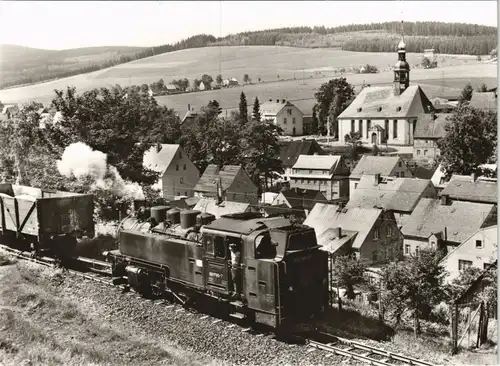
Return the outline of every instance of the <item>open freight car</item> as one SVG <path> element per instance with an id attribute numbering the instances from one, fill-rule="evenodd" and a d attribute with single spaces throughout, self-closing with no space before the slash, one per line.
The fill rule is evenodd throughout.
<path id="1" fill-rule="evenodd" d="M 48 253 L 60 257 L 71 256 L 75 248 L 77 238 L 85 237 L 95 237 L 93 216 L 94 208 L 93 195 L 72 193 L 59 191 L 52 191 L 7 183 L 0 183 L 0 232 L 2 236 L 2 242 L 11 245 L 27 245 L 38 254 Z"/>
<path id="2" fill-rule="evenodd" d="M 168 208 L 152 207 L 152 224 L 133 218 L 125 219 L 119 231 L 119 249 L 106 254 L 113 267 L 113 274 L 116 278 L 127 277 L 129 285 L 139 292 L 159 295 L 169 292 L 178 298 L 193 300 L 211 298 L 216 300 L 235 318 L 245 318 L 270 327 L 278 331 L 288 329 L 301 321 L 321 312 L 328 305 L 328 261 L 326 253 L 320 250 L 313 229 L 303 225 L 292 225 L 288 220 L 281 218 L 264 218 L 252 213 L 227 215 L 217 220 L 211 215 L 197 211 L 172 209 L 165 214 L 158 215 L 154 212 Z M 241 249 L 240 269 L 239 284 L 233 282 L 230 246 L 236 242 Z M 240 300 L 234 301 L 235 290 Z"/>

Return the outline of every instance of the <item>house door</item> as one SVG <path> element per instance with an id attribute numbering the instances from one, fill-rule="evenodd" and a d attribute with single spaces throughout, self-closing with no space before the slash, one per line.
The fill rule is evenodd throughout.
<path id="1" fill-rule="evenodd" d="M 371 138 L 371 140 L 372 144 L 376 145 L 377 143 L 377 135 L 376 133 L 372 133 Z"/>

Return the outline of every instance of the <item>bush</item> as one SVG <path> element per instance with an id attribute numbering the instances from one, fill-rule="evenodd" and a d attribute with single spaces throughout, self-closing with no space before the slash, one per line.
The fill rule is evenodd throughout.
<path id="1" fill-rule="evenodd" d="M 432 322 L 437 323 L 444 325 L 449 325 L 450 321 L 450 314 L 448 305 L 444 303 L 440 303 L 440 304 L 434 307 L 429 315 L 428 320 Z"/>

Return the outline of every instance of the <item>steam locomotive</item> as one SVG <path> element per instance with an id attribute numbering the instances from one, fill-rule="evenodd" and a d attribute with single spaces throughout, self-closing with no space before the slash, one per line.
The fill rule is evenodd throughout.
<path id="1" fill-rule="evenodd" d="M 166 293 L 170 293 L 185 304 L 205 299 L 215 300 L 232 317 L 249 320 L 280 331 L 322 312 L 328 304 L 328 263 L 327 254 L 319 249 L 314 230 L 308 226 L 292 224 L 285 218 L 263 218 L 260 214 L 248 213 L 226 215 L 217 220 L 213 215 L 197 211 L 157 206 L 151 208 L 149 217 L 130 216 L 123 220 L 118 230 L 119 249 L 105 253 L 108 262 L 112 264 L 113 278 L 127 278 L 128 285 L 139 293 L 149 296 L 162 296 Z M 236 280 L 242 283 L 236 284 L 232 278 L 229 243 L 236 243 L 241 248 L 240 275 Z M 241 301 L 232 300 L 235 289 L 240 289 L 239 297 Z"/>

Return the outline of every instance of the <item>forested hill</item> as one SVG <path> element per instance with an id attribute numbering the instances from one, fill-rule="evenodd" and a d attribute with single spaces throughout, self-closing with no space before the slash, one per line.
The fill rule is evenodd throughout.
<path id="1" fill-rule="evenodd" d="M 396 22 L 351 25 L 328 28 L 323 26 L 307 27 L 295 27 L 244 32 L 220 38 L 205 34 L 196 35 L 176 43 L 146 48 L 107 47 L 57 51 L 29 49 L 20 50 L 12 48 L 7 53 L 4 45 L 0 50 L 0 89 L 6 87 L 39 82 L 91 72 L 131 61 L 169 52 L 191 48 L 224 45 L 232 46 L 241 45 L 266 45 L 317 48 L 327 48 L 334 47 L 352 51 L 377 52 L 393 52 L 401 37 L 401 22 Z M 460 23 L 426 22 L 405 22 L 403 26 L 407 51 L 420 53 L 429 48 L 434 48 L 437 53 L 454 54 L 485 55 L 497 48 L 497 27 Z M 7 57 L 20 52 L 24 53 L 19 57 Z"/>

